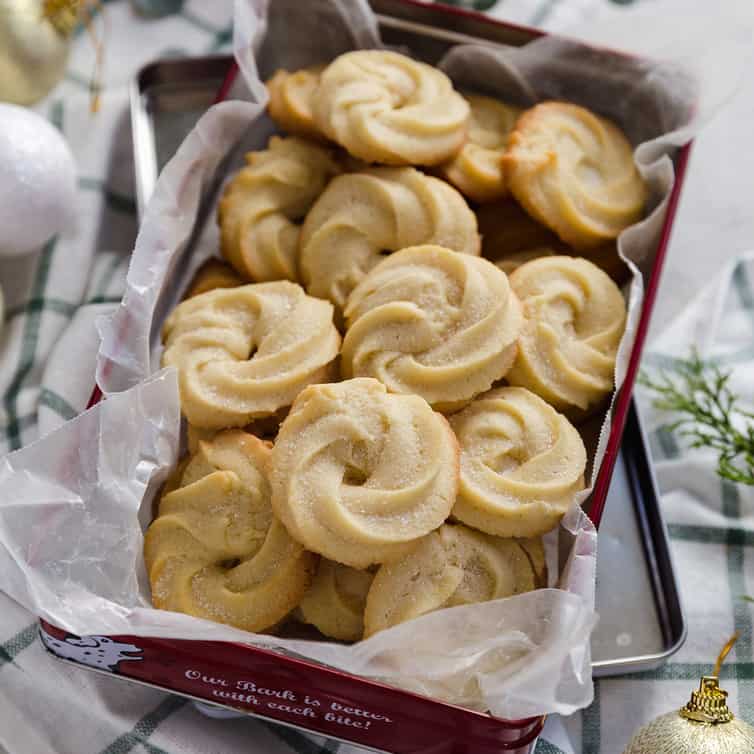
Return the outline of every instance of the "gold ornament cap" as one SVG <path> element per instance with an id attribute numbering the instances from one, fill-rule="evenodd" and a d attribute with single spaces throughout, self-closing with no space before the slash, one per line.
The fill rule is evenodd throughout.
<path id="1" fill-rule="evenodd" d="M 66 37 L 70 36 L 78 23 L 79 19 L 81 0 L 44 0 L 42 7 L 42 17 L 48 20 L 58 33 Z"/>
<path id="2" fill-rule="evenodd" d="M 699 689 L 692 692 L 690 701 L 678 712 L 683 718 L 701 723 L 716 724 L 727 723 L 733 720 L 734 716 L 728 707 L 726 701 L 728 693 L 719 687 L 719 682 L 717 676 L 705 676 L 701 679 Z"/>
<path id="3" fill-rule="evenodd" d="M 719 676 L 722 664 L 733 647 L 739 637 L 739 633 L 735 632 L 722 649 L 717 658 L 712 675 L 702 677 L 698 691 L 692 691 L 691 700 L 678 712 L 683 718 L 700 723 L 715 724 L 730 723 L 735 717 L 728 707 L 726 701 L 728 693 L 719 687 Z"/>
<path id="4" fill-rule="evenodd" d="M 623 754 L 752 754 L 754 750 L 754 729 L 742 720 L 736 720 L 727 705 L 727 692 L 719 687 L 719 673 L 723 661 L 738 638 L 736 633 L 721 651 L 712 674 L 702 677 L 698 690 L 692 692 L 690 701 L 678 711 L 668 713 L 652 721 L 637 732 Z"/>

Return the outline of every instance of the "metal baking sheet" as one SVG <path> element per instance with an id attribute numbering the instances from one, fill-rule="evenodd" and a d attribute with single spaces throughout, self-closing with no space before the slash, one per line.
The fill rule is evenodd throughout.
<path id="1" fill-rule="evenodd" d="M 598 544 L 596 605 L 601 619 L 592 636 L 593 674 L 598 677 L 648 670 L 659 666 L 681 647 L 686 637 L 686 626 L 666 528 L 659 505 L 659 498 L 645 435 L 641 426 L 636 407 L 632 402 L 618 459 L 615 466 L 599 531 Z"/>
<path id="2" fill-rule="evenodd" d="M 140 216 L 151 194 L 160 170 L 170 159 L 201 116 L 213 103 L 225 77 L 232 60 L 228 55 L 161 60 L 143 67 L 131 84 L 131 117 L 133 140 L 137 204 Z"/>
<path id="3" fill-rule="evenodd" d="M 601 618 L 592 640 L 593 666 L 595 676 L 615 675 L 652 668 L 662 663 L 682 645 L 686 629 L 646 443 L 635 409 L 632 405 L 600 528 L 597 585 L 597 608 Z M 158 173 L 201 115 L 214 101 L 233 60 L 228 56 L 158 61 L 144 68 L 134 82 L 131 101 L 135 159 L 139 208 L 143 208 L 154 187 Z M 428 37 L 418 33 L 416 25 L 395 18 L 381 19 L 383 35 L 393 42 L 406 44 L 410 33 L 412 49 L 419 39 L 423 57 L 439 57 L 451 43 L 469 40 L 456 31 L 430 29 L 434 35 Z M 514 35 L 493 43 L 521 44 L 524 40 Z M 391 5 L 393 0 L 382 0 L 372 3 L 378 7 Z"/>

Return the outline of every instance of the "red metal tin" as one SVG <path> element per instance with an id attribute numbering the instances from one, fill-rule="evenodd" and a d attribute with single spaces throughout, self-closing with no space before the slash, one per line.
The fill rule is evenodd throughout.
<path id="1" fill-rule="evenodd" d="M 691 142 L 680 150 L 675 166 L 675 182 L 669 200 L 667 211 L 645 295 L 635 340 L 624 382 L 616 399 L 610 435 L 601 467 L 597 477 L 591 499 L 590 515 L 595 525 L 599 526 L 607 497 L 610 481 L 618 454 L 629 409 L 633 389 L 638 372 L 643 348 L 645 342 L 669 244 L 674 220 L 687 167 L 691 149 Z"/>
<path id="2" fill-rule="evenodd" d="M 168 640 L 129 636 L 75 637 L 41 620 L 43 643 L 53 654 L 138 681 L 279 722 L 394 754 L 498 754 L 502 751 L 524 754 L 542 729 L 544 718 L 507 721 L 444 703 L 310 662 L 264 649 L 226 642 Z M 101 660 L 108 652 L 111 662 Z"/>
<path id="3" fill-rule="evenodd" d="M 55 656 L 131 680 L 237 710 L 284 725 L 290 725 L 380 751 L 398 754 L 530 754 L 545 719 L 504 720 L 435 700 L 279 652 L 237 643 L 162 639 L 127 636 L 75 637 L 41 620 L 41 636 L 46 648 Z M 605 456 L 592 494 L 591 511 L 594 522 L 599 524 L 630 404 L 630 399 L 669 241 L 691 145 L 682 148 L 676 162 L 676 177 L 650 278 L 626 378 L 615 405 L 612 427 Z M 501 22 L 467 10 L 406 0 L 379 0 L 377 11 L 397 10 L 396 16 L 436 22 L 441 17 L 451 29 L 463 22 L 504 30 L 523 42 L 542 35 L 540 31 Z M 230 88 L 236 73 L 234 65 L 217 97 L 219 102 Z M 96 385 L 88 405 L 95 405 L 103 396 Z"/>

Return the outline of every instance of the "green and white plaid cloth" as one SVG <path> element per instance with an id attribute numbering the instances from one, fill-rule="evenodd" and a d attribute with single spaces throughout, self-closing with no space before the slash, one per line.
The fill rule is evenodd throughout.
<path id="1" fill-rule="evenodd" d="M 87 35 L 81 30 L 74 39 L 66 77 L 36 109 L 61 130 L 75 157 L 79 174 L 77 227 L 46 245 L 39 253 L 30 257 L 0 258 L 0 281 L 5 297 L 6 314 L 0 342 L 0 388 L 3 397 L 0 412 L 0 453 L 13 450 L 36 439 L 47 420 L 70 419 L 85 405 L 91 386 L 69 384 L 64 374 L 47 376 L 44 369 L 71 320 L 93 322 L 97 305 L 117 303 L 121 297 L 130 254 L 136 237 L 137 224 L 128 90 L 133 77 L 143 65 L 161 57 L 208 54 L 230 49 L 232 1 L 186 3 L 180 13 L 158 21 L 138 17 L 127 2 L 105 2 L 95 24 L 106 48 L 104 79 L 99 113 L 90 113 L 90 87 L 95 51 Z"/>
<path id="2" fill-rule="evenodd" d="M 60 127 L 74 154 L 79 172 L 78 227 L 29 258 L 0 259 L 0 283 L 6 296 L 6 321 L 0 335 L 0 454 L 25 445 L 83 410 L 91 390 L 97 341 L 93 319 L 119 300 L 137 229 L 128 98 L 129 80 L 142 65 L 158 57 L 209 53 L 225 49 L 230 41 L 232 2 L 150 2 L 154 10 L 182 4 L 181 11 L 155 21 L 142 18 L 123 0 L 103 3 L 107 52 L 100 113 L 89 113 L 89 79 L 94 53 L 85 34 L 75 38 L 67 77 L 37 109 Z M 637 727 L 684 702 L 701 674 L 708 672 L 721 643 L 736 629 L 743 634 L 722 672 L 733 710 L 751 722 L 754 717 L 754 658 L 752 654 L 753 605 L 741 597 L 754 594 L 754 491 L 718 481 L 709 454 L 686 451 L 666 428 L 667 418 L 656 415 L 644 401 L 643 414 L 648 426 L 690 630 L 685 647 L 661 670 L 597 682 L 594 705 L 568 721 L 550 719 L 536 754 L 619 754 Z M 207 719 L 186 700 L 52 661 L 38 643 L 35 617 L 0 593 L 0 752 L 11 754 L 199 754 L 205 752 L 268 754 L 352 754 L 356 749 L 249 719 Z M 733 251 L 754 240 L 754 222 L 746 199 L 754 187 L 742 182 L 754 174 L 754 164 L 742 165 L 734 144 L 744 144 L 746 118 L 734 109 L 728 127 L 700 137 L 659 302 L 661 323 L 724 262 L 720 249 Z M 648 368 L 686 354 L 692 343 L 734 369 L 733 384 L 747 400 L 754 398 L 754 262 L 742 262 L 727 268 L 653 344 L 645 360 Z M 461 3 L 515 21 L 559 30 L 610 7 L 607 0 L 471 0 Z M 716 167 L 739 164 L 735 186 Z M 709 246 L 698 239 L 715 238 L 715 264 L 709 262 Z M 748 115 L 754 105 L 754 88 L 748 95 Z"/>

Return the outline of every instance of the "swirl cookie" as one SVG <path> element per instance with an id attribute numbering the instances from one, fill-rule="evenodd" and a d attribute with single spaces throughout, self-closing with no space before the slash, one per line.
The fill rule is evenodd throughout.
<path id="1" fill-rule="evenodd" d="M 461 449 L 461 478 L 458 498 L 452 516 L 468 525 L 490 534 L 509 537 L 530 537 L 543 534 L 555 527 L 584 486 L 586 450 L 578 432 L 566 418 L 529 390 L 518 387 L 503 387 L 484 394 L 449 419 Z"/>
<path id="2" fill-rule="evenodd" d="M 322 134 L 313 119 L 313 101 L 324 65 L 318 65 L 292 72 L 282 69 L 278 70 L 266 84 L 269 96 L 268 109 L 269 116 L 280 128 L 289 133 L 321 138 Z"/>
<path id="3" fill-rule="evenodd" d="M 546 247 L 558 252 L 567 252 L 570 248 L 562 243 L 554 233 L 531 217 L 511 198 L 496 203 L 483 205 L 476 210 L 477 221 L 482 240 L 482 255 L 492 261 L 497 262 L 514 254 L 536 248 Z"/>
<path id="4" fill-rule="evenodd" d="M 539 247 L 517 252 L 495 262 L 496 266 L 509 276 L 512 273 L 522 265 L 530 261 L 544 257 L 554 256 L 557 253 L 548 247 Z"/>
<path id="5" fill-rule="evenodd" d="M 163 365 L 178 368 L 182 410 L 190 424 L 203 429 L 218 429 L 233 426 L 243 426 L 253 419 L 269 416 L 291 403 L 303 387 L 328 379 L 330 364 L 338 354 L 340 337 L 332 321 L 333 309 L 329 303 L 306 295 L 300 286 L 285 280 L 210 291 L 181 302 L 167 319 L 163 329 Z"/>
<path id="6" fill-rule="evenodd" d="M 613 388 L 615 360 L 626 322 L 626 306 L 620 290 L 604 271 L 586 259 L 562 256 L 533 259 L 511 273 L 510 284 L 523 305 L 524 324 L 519 343 L 518 355 L 506 378 L 510 384 L 527 387 L 560 411 L 564 411 L 576 417 L 593 408 L 609 395 Z"/>
<path id="7" fill-rule="evenodd" d="M 479 229 L 482 239 L 482 255 L 496 263 L 506 274 L 510 274 L 520 265 L 535 258 L 557 254 L 574 255 L 574 250 L 564 243 L 551 231 L 524 212 L 515 201 L 506 200 L 484 205 L 476 211 Z M 602 269 L 621 286 L 629 278 L 629 269 L 619 256 L 615 241 L 579 252 L 582 257 L 587 258 Z"/>
<path id="8" fill-rule="evenodd" d="M 508 136 L 521 112 L 519 108 L 507 105 L 493 98 L 476 95 L 464 95 L 470 106 L 470 119 L 468 129 L 468 140 L 457 154 L 448 162 L 440 166 L 440 174 L 473 201 L 480 203 L 490 202 L 504 197 L 508 192 L 502 161 L 502 157 L 506 150 Z"/>
<path id="9" fill-rule="evenodd" d="M 242 285 L 244 281 L 240 278 L 232 268 L 217 259 L 210 259 L 199 268 L 195 275 L 187 292 L 184 298 L 189 298 L 219 288 L 228 288 Z"/>
<path id="10" fill-rule="evenodd" d="M 343 344 L 341 367 L 344 377 L 375 377 L 392 392 L 420 395 L 438 410 L 450 410 L 486 390 L 510 368 L 516 356 L 517 342 L 523 323 L 520 304 L 510 287 L 506 275 L 487 260 L 453 252 L 437 246 L 417 246 L 395 253 L 378 265 L 351 294 L 345 311 L 347 329 Z"/>
<path id="11" fill-rule="evenodd" d="M 543 588 L 547 587 L 548 579 L 548 572 L 543 542 L 541 537 L 521 539 L 516 540 L 527 556 L 530 562 L 534 575 L 536 588 Z"/>
<path id="12" fill-rule="evenodd" d="M 508 149 L 503 159 L 510 190 L 528 213 L 551 229 L 564 241 L 577 249 L 593 247 L 618 236 L 621 231 L 641 218 L 647 196 L 647 190 L 633 160 L 632 147 L 623 134 L 614 124 L 578 106 L 560 102 L 546 102 L 528 110 L 521 116 L 509 138 Z"/>
<path id="13" fill-rule="evenodd" d="M 336 59 L 322 72 L 313 107 L 314 121 L 327 136 L 344 147 L 353 155 L 366 161 L 395 165 L 438 165 L 459 151 L 465 140 L 470 106 L 454 89 L 449 78 L 438 69 L 394 52 L 379 50 L 363 50 L 346 53 Z"/>
<path id="14" fill-rule="evenodd" d="M 244 431 L 266 441 L 274 442 L 280 424 L 287 413 L 287 407 L 271 415 L 260 419 L 253 420 L 242 427 Z M 186 422 L 186 446 L 189 453 L 194 453 L 198 450 L 200 442 L 212 440 L 221 430 L 216 429 L 198 428 Z"/>
<path id="15" fill-rule="evenodd" d="M 266 150 L 246 154 L 247 166 L 241 169 L 225 188 L 218 209 L 222 255 L 240 274 L 259 282 L 285 279 L 298 280 L 297 259 L 300 228 L 297 222 L 303 218 L 329 181 L 339 170 L 330 152 L 323 147 L 295 137 L 285 138 L 273 136 Z"/>
<path id="16" fill-rule="evenodd" d="M 477 603 L 511 596 L 533 590 L 537 587 L 536 575 L 524 550 L 516 540 L 495 538 L 459 525 L 444 525 L 437 530 L 424 537 L 401 559 L 382 565 L 378 570 L 368 594 L 364 617 L 365 639 L 379 631 L 442 608 Z"/>
<path id="17" fill-rule="evenodd" d="M 400 556 L 409 544 L 439 526 L 446 519 L 456 497 L 458 476 L 458 446 L 446 420 L 418 396 L 392 395 L 377 380 L 357 379 L 334 384 L 310 386 L 301 392 L 280 429 L 272 454 L 271 475 L 273 509 L 294 538 L 308 549 L 336 561 L 359 569 Z"/>
<path id="18" fill-rule="evenodd" d="M 372 572 L 353 568 L 322 558 L 311 586 L 300 603 L 298 611 L 299 617 L 305 622 L 315 626 L 324 635 L 342 641 L 356 641 L 362 638 L 364 628 L 363 617 L 367 595 L 374 576 Z"/>
<path id="19" fill-rule="evenodd" d="M 414 245 L 430 243 L 468 254 L 479 255 L 479 241 L 475 216 L 459 193 L 442 180 L 427 176 L 412 168 L 375 168 L 367 171 L 339 176 L 331 182 L 307 215 L 301 234 L 300 269 L 303 283 L 311 295 L 329 299 L 341 310 L 350 292 L 386 254 Z"/>
<path id="20" fill-rule="evenodd" d="M 217 434 L 212 441 L 202 443 L 174 481 L 175 488 L 165 493 L 159 503 L 159 514 L 145 534 L 144 555 L 155 607 L 184 613 L 228 624 L 250 631 L 262 631 L 273 626 L 299 603 L 310 583 L 317 559 L 293 540 L 272 513 L 267 468 L 270 453 L 268 445 L 238 429 Z"/>

